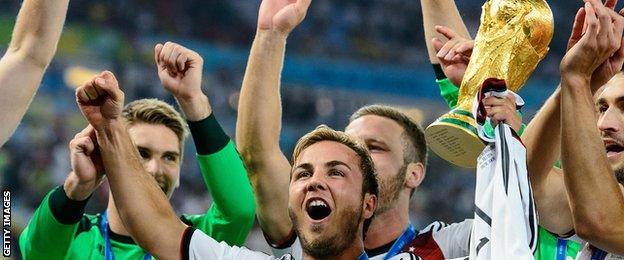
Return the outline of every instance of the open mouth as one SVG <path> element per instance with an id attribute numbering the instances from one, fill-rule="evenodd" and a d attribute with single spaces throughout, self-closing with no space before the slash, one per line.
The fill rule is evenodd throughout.
<path id="1" fill-rule="evenodd" d="M 166 194 L 167 194 L 168 190 L 168 185 L 166 183 L 162 182 L 158 182 L 158 185 L 162 191 Z"/>
<path id="2" fill-rule="evenodd" d="M 614 155 L 619 153 L 623 151 L 624 151 L 624 146 L 622 146 L 618 144 L 612 143 L 610 143 L 605 146 L 607 153 L 608 156 Z"/>
<path id="3" fill-rule="evenodd" d="M 306 207 L 306 211 L 312 220 L 322 220 L 328 217 L 331 213 L 331 209 L 325 201 L 321 199 L 311 199 L 308 203 Z"/>

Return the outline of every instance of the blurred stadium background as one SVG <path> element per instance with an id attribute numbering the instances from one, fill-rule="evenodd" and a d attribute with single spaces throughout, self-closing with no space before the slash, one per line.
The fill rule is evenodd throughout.
<path id="1" fill-rule="evenodd" d="M 111 70 L 117 75 L 128 100 L 147 97 L 156 97 L 173 104 L 174 100 L 160 85 L 153 61 L 153 47 L 157 42 L 176 41 L 201 53 L 205 60 L 204 89 L 208 94 L 216 115 L 230 136 L 234 137 L 238 96 L 249 49 L 254 36 L 259 1 L 231 0 L 148 0 L 72 0 L 65 29 L 55 60 L 47 71 L 41 87 L 28 112 L 12 139 L 0 151 L 0 185 L 13 191 L 13 233 L 15 241 L 45 194 L 55 186 L 62 184 L 69 170 L 68 141 L 86 125 L 75 105 L 72 84 L 84 80 L 84 70 Z M 424 127 L 448 110 L 440 95 L 427 57 L 419 0 L 314 0 L 304 23 L 292 33 L 288 43 L 282 91 L 284 113 L 281 146 L 288 155 L 298 138 L 321 122 L 342 130 L 350 114 L 364 104 L 383 103 L 410 108 L 422 117 Z M 427 177 L 413 198 L 411 218 L 418 229 L 435 220 L 454 222 L 472 216 L 474 181 L 473 171 L 454 167 L 430 153 Z M 524 123 L 528 122 L 559 81 L 559 62 L 564 52 L 575 12 L 581 5 L 582 1 L 550 0 L 550 4 L 555 16 L 556 29 L 550 52 L 520 94 L 526 99 Z M 194 159 L 194 147 L 189 139 L 182 169 L 181 185 L 171 202 L 179 213 L 199 213 L 207 209 L 211 202 Z M 7 45 L 21 0 L 0 0 L 0 48 L 3 53 Z M 472 35 L 476 34 L 482 1 L 470 0 L 457 3 Z M 105 189 L 101 189 L 89 200 L 88 213 L 96 213 L 105 208 L 107 197 Z M 256 227 L 248 239 L 248 248 L 268 250 L 260 231 Z M 19 252 L 15 242 L 13 252 Z"/>

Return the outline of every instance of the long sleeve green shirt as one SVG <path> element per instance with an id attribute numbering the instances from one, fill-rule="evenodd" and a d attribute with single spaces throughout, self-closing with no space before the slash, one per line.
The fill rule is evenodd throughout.
<path id="1" fill-rule="evenodd" d="M 205 213 L 200 215 L 184 215 L 180 217 L 186 224 L 202 231 L 218 241 L 224 241 L 231 245 L 243 245 L 252 227 L 255 216 L 255 203 L 251 186 L 245 169 L 233 142 L 222 130 L 213 115 L 199 122 L 189 122 L 189 127 L 198 151 L 197 158 L 205 184 L 213 199 L 213 203 Z M 85 201 L 73 201 L 67 197 L 61 185 L 47 194 L 20 237 L 20 247 L 24 259 L 104 259 L 105 242 L 100 227 L 102 214 L 92 215 L 84 214 Z M 111 232 L 109 228 L 112 251 L 115 259 L 143 259 L 145 252 L 131 238 Z"/>

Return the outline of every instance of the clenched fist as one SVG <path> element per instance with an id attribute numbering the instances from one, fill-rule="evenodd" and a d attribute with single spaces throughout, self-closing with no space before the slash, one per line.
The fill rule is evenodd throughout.
<path id="1" fill-rule="evenodd" d="M 203 60 L 199 54 L 178 44 L 170 42 L 163 44 L 157 44 L 155 47 L 155 60 L 158 67 L 158 74 L 163 86 L 177 98 L 186 99 L 201 95 L 202 94 L 201 87 Z"/>
<path id="2" fill-rule="evenodd" d="M 495 127 L 499 122 L 503 122 L 507 124 L 517 133 L 518 133 L 522 125 L 522 121 L 517 112 L 516 107 L 516 98 L 513 94 L 509 93 L 503 98 L 491 96 L 483 99 L 482 102 L 485 108 L 488 117 L 490 117 L 492 121 L 492 126 Z"/>
<path id="3" fill-rule="evenodd" d="M 95 130 L 90 124 L 72 139 L 69 144 L 71 165 L 72 170 L 65 183 L 64 188 L 67 195 L 71 200 L 81 201 L 87 199 L 101 183 L 104 175 L 102 163 L 96 139 Z"/>
<path id="4" fill-rule="evenodd" d="M 80 87 L 76 91 L 76 99 L 79 107 L 82 113 L 89 123 L 97 130 L 101 129 L 112 121 L 116 121 L 121 119 L 124 102 L 124 94 L 120 89 L 116 78 L 110 71 L 104 71 Z"/>
<path id="5" fill-rule="evenodd" d="M 168 42 L 164 44 L 157 44 L 155 47 L 155 61 L 157 65 L 158 74 L 161 82 L 167 91 L 174 95 L 184 113 L 188 120 L 195 121 L 201 120 L 209 116 L 212 112 L 207 96 L 203 93 L 201 88 L 203 67 L 203 58 L 196 52 L 176 43 Z"/>

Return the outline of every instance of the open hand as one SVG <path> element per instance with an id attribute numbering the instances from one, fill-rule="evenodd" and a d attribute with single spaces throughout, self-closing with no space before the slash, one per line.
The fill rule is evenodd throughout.
<path id="1" fill-rule="evenodd" d="M 594 92 L 605 84 L 621 69 L 624 62 L 624 48 L 623 44 L 624 17 L 622 17 L 623 10 L 618 14 L 613 9 L 617 1 L 615 0 L 608 0 L 604 4 L 597 0 L 586 0 L 585 6 L 578 11 L 575 20 L 571 36 L 568 43 L 568 50 L 561 63 L 560 67 L 562 76 L 573 74 L 589 79 L 592 91 Z"/>

